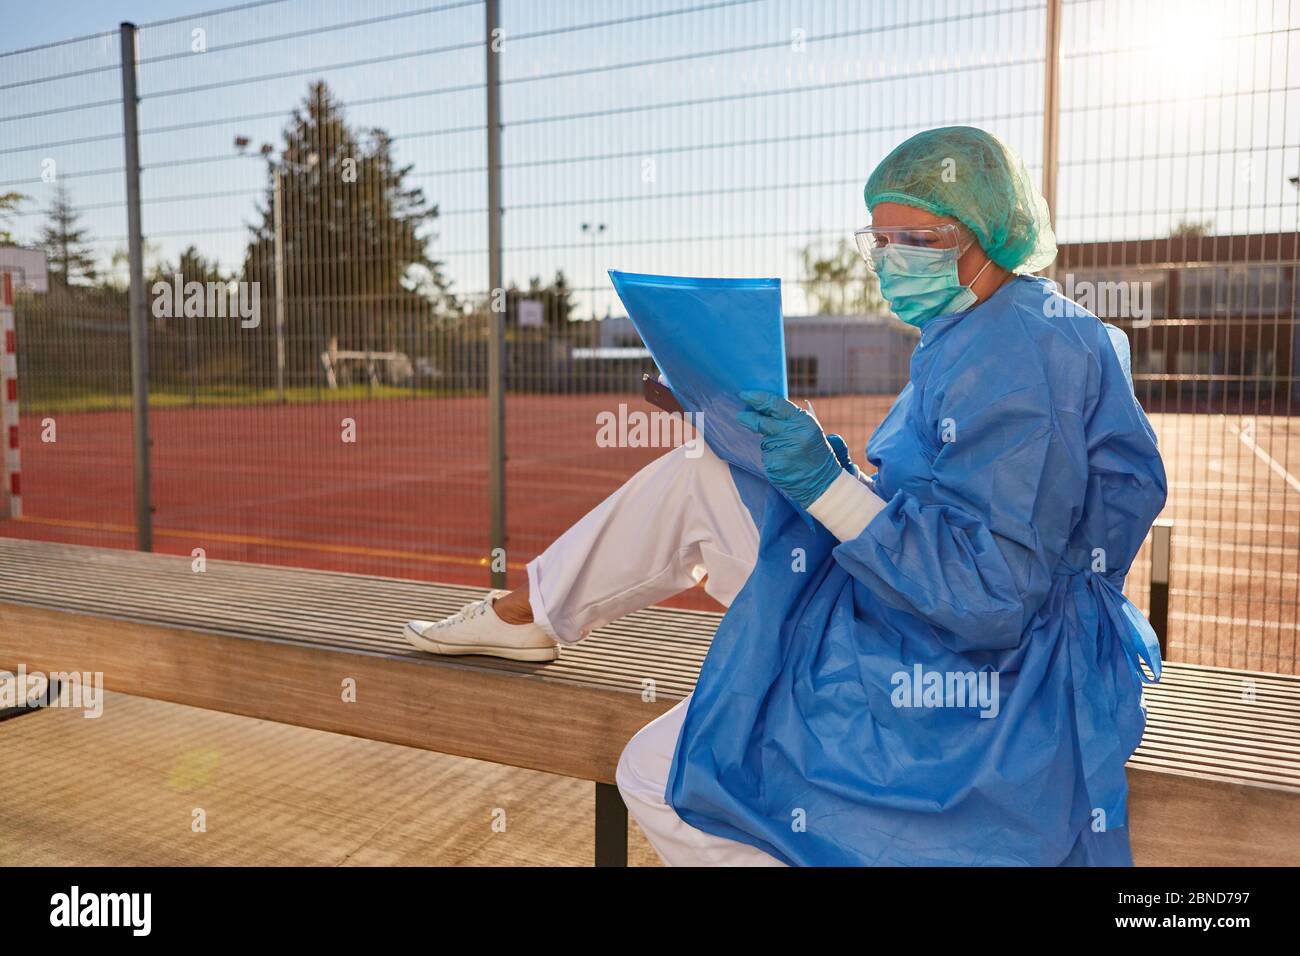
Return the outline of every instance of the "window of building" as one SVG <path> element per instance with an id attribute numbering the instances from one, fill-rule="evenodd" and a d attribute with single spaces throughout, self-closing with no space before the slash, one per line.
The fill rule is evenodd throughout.
<path id="1" fill-rule="evenodd" d="M 1181 270 L 1179 277 L 1180 285 L 1180 304 L 1183 315 L 1191 317 L 1210 317 L 1221 311 L 1226 310 L 1226 294 L 1227 272 L 1226 268 L 1205 267 L 1191 267 Z"/>
<path id="2" fill-rule="evenodd" d="M 1135 349 L 1132 356 L 1134 374 L 1163 374 L 1165 370 L 1165 354 L 1163 350 L 1155 349 L 1149 350 Z"/>
<path id="3" fill-rule="evenodd" d="M 1177 354 L 1176 363 L 1176 372 L 1183 375 L 1192 374 L 1210 374 L 1212 370 L 1211 365 L 1211 353 L 1207 351 L 1180 350 Z"/>
<path id="4" fill-rule="evenodd" d="M 1223 365 L 1227 374 L 1246 376 L 1266 376 L 1271 375 L 1274 367 L 1274 353 L 1273 349 L 1249 350 L 1244 351 L 1229 349 L 1225 355 Z"/>
<path id="5" fill-rule="evenodd" d="M 788 356 L 787 361 L 787 375 L 789 388 L 793 391 L 803 391 L 814 390 L 818 383 L 818 358 L 814 356 Z"/>
<path id="6" fill-rule="evenodd" d="M 1180 270 L 1182 312 L 1186 317 L 1211 317 L 1216 316 L 1290 314 L 1292 293 L 1287 266 L 1271 264 L 1243 265 L 1195 266 Z"/>
<path id="7" fill-rule="evenodd" d="M 1254 265 L 1243 267 L 1232 267 L 1232 276 L 1229 295 L 1229 308 L 1232 313 L 1249 315 L 1272 314 L 1290 310 L 1290 289 L 1282 265 Z"/>

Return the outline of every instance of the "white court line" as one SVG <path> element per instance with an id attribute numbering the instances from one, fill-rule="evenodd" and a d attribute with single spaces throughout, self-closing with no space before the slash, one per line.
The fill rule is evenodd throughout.
<path id="1" fill-rule="evenodd" d="M 1300 479 L 1293 475 L 1284 467 L 1269 455 L 1249 436 L 1239 429 L 1224 414 L 1223 419 L 1229 431 L 1236 435 L 1243 444 L 1250 449 L 1278 475 L 1295 491 L 1300 494 Z"/>
<path id="2" fill-rule="evenodd" d="M 1175 564 L 1178 573 L 1191 575 L 1241 577 L 1274 581 L 1295 582 L 1297 577 L 1295 572 L 1289 572 L 1265 570 L 1254 570 L 1246 568 L 1191 564 Z"/>
<path id="3" fill-rule="evenodd" d="M 1187 536 L 1173 535 L 1172 544 L 1176 546 L 1188 546 L 1203 549 L 1209 551 L 1222 551 L 1234 553 L 1254 553 L 1266 555 L 1297 556 L 1297 550 L 1295 546 L 1284 546 L 1230 543 L 1212 539 Z"/>
<path id="4" fill-rule="evenodd" d="M 1300 532 L 1300 525 L 1292 525 L 1246 522 L 1224 521 L 1209 519 L 1200 519 L 1185 518 L 1173 520 L 1175 527 L 1181 529 L 1192 528 L 1206 530 L 1236 530 L 1259 533 L 1280 534 L 1292 534 Z"/>
<path id="5" fill-rule="evenodd" d="M 1286 622 L 1257 620 L 1216 615 L 1205 615 L 1186 612 L 1174 612 L 1169 615 L 1171 619 L 1181 620 L 1204 623 L 1212 623 L 1254 628 L 1275 628 L 1286 631 L 1292 631 L 1300 629 L 1300 624 Z"/>
<path id="6" fill-rule="evenodd" d="M 1173 491 L 1229 492 L 1239 493 L 1254 490 L 1254 484 L 1243 482 L 1188 481 L 1172 480 L 1168 482 L 1168 490 Z"/>

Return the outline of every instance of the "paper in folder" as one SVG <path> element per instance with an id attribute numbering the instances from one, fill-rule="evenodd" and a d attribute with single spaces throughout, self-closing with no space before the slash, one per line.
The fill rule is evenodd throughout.
<path id="1" fill-rule="evenodd" d="M 741 390 L 756 389 L 787 396 L 785 349 L 780 300 L 780 280 L 775 278 L 751 279 L 699 278 L 608 272 L 630 318 L 677 399 L 688 412 L 699 413 L 694 418 L 710 447 L 720 458 L 764 478 L 760 446 L 761 437 L 738 423 L 735 416 L 745 407 L 736 396 Z"/>

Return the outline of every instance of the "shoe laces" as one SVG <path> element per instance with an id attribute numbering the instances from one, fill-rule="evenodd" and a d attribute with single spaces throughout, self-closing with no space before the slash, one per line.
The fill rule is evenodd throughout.
<path id="1" fill-rule="evenodd" d="M 492 607 L 492 599 L 489 597 L 466 606 L 455 614 L 441 621 L 435 623 L 435 627 L 441 629 L 461 624 L 480 617 Z"/>

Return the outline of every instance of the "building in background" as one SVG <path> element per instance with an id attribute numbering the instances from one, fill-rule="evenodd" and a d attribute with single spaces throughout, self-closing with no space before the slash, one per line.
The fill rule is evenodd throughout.
<path id="1" fill-rule="evenodd" d="M 896 394 L 907 381 L 910 358 L 918 336 L 917 331 L 886 315 L 817 315 L 785 317 L 787 377 L 792 395 Z M 600 320 L 596 348 L 575 350 L 574 362 L 599 363 L 604 370 L 603 376 L 578 376 L 578 381 L 599 377 L 610 383 L 611 390 L 638 388 L 642 372 L 653 370 L 652 362 L 629 318 L 622 316 Z"/>
<path id="2" fill-rule="evenodd" d="M 917 330 L 887 315 L 816 315 L 785 317 L 788 383 L 791 393 L 801 395 L 869 394 L 897 394 L 908 381 L 910 359 L 919 335 Z"/>
<path id="3" fill-rule="evenodd" d="M 1145 408 L 1156 411 L 1237 410 L 1263 414 L 1286 414 L 1300 397 L 1300 338 L 1296 330 L 1296 269 L 1300 254 L 1300 232 L 1245 235 L 1180 236 L 1154 240 L 1069 244 L 1061 246 L 1056 277 L 1065 292 L 1079 299 L 1084 288 L 1095 294 L 1092 310 L 1130 335 L 1136 391 Z M 1142 298 L 1142 315 L 1134 307 L 1134 291 Z"/>

